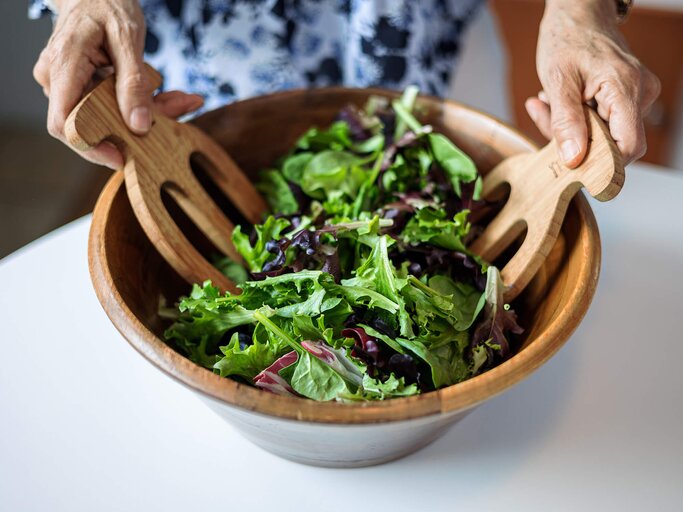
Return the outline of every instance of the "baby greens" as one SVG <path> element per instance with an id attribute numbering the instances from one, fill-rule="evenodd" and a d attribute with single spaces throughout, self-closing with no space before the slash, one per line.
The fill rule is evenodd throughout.
<path id="1" fill-rule="evenodd" d="M 273 212 L 260 225 L 236 227 L 231 238 L 244 263 L 221 259 L 215 265 L 242 288 L 242 294 L 222 294 L 209 282 L 194 286 L 190 294 L 179 301 L 177 318 L 165 332 L 166 341 L 193 361 L 217 373 L 275 393 L 319 400 L 359 401 L 408 396 L 460 382 L 494 366 L 511 355 L 515 335 L 521 332 L 514 313 L 502 300 L 502 284 L 498 271 L 468 252 L 467 244 L 479 227 L 470 221 L 472 211 L 483 206 L 478 197 L 482 182 L 473 161 L 442 134 L 433 133 L 430 126 L 421 124 L 415 112 L 416 90 L 410 87 L 400 100 L 389 103 L 384 98 L 372 98 L 364 110 L 346 107 L 328 129 L 310 128 L 274 167 L 263 171 L 259 185 Z"/>

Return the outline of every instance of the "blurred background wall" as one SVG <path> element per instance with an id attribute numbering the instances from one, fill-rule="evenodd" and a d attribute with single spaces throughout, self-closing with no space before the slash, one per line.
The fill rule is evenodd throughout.
<path id="1" fill-rule="evenodd" d="M 45 126 L 47 103 L 40 88 L 32 79 L 32 68 L 51 31 L 51 20 L 47 18 L 36 21 L 27 19 L 27 2 L 23 0 L 0 0 L 0 109 L 0 258 L 61 225 L 86 213 L 91 209 L 98 192 L 109 174 L 107 170 L 97 168 L 85 162 L 47 134 Z"/>
<path id="2" fill-rule="evenodd" d="M 47 102 L 32 77 L 32 67 L 51 32 L 51 21 L 46 18 L 36 21 L 27 20 L 27 3 L 23 0 L 0 0 L 0 108 L 0 257 L 63 224 L 88 212 L 110 172 L 87 164 L 48 136 L 45 129 Z M 528 91 L 536 92 L 533 69 L 533 46 L 543 0 L 492 0 L 469 29 L 459 67 L 451 89 L 452 98 L 488 112 L 508 122 L 515 123 L 533 136 L 528 120 L 519 114 L 519 107 Z M 659 111 L 654 122 L 666 124 L 657 130 L 672 137 L 670 148 L 661 155 L 654 155 L 656 163 L 683 170 L 683 139 L 681 98 L 683 91 L 680 85 L 683 43 L 683 0 L 638 0 L 641 13 L 635 12 L 627 26 L 644 30 L 649 35 L 646 47 L 655 50 L 657 63 L 673 78 L 674 90 L 668 92 L 668 98 L 675 98 L 676 111 Z M 668 20 L 665 42 L 658 41 L 664 31 L 651 28 L 662 27 L 663 20 Z M 500 22 L 505 30 L 497 29 Z"/>

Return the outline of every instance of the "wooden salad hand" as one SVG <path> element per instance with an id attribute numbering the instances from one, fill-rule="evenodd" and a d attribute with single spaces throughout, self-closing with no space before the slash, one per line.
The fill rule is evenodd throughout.
<path id="1" fill-rule="evenodd" d="M 509 199 L 501 211 L 474 242 L 470 249 L 488 261 L 493 261 L 517 238 L 527 229 L 526 236 L 520 248 L 500 272 L 506 288 L 504 299 L 508 302 L 514 299 L 530 281 L 547 257 L 559 234 L 569 202 L 580 188 L 585 187 L 592 196 L 601 201 L 610 200 L 618 194 L 624 184 L 624 170 L 619 151 L 611 137 L 605 124 L 593 110 L 586 108 L 589 132 L 589 145 L 587 154 L 581 165 L 574 169 L 565 168 L 558 156 L 555 139 L 538 152 L 521 154 L 508 158 L 495 167 L 484 179 L 483 197 L 490 196 L 506 182 L 511 186 Z"/>
<path id="2" fill-rule="evenodd" d="M 242 260 L 230 240 L 234 225 L 218 207 L 196 179 L 190 165 L 190 157 L 198 154 L 207 165 L 208 175 L 242 215 L 251 223 L 258 223 L 267 206 L 248 178 L 216 142 L 195 126 L 177 121 L 154 112 L 153 126 L 146 135 L 140 136 L 130 131 L 122 118 L 116 99 L 114 76 L 104 80 L 82 99 L 67 119 L 65 129 L 67 140 L 77 149 L 88 150 L 107 140 L 115 144 L 123 154 L 125 163 L 123 170 L 129 199 L 137 218 L 152 243 L 168 263 L 186 280 L 191 283 L 211 279 L 215 285 L 224 290 L 236 291 L 235 286 L 197 251 L 172 219 L 162 200 L 162 191 L 167 193 L 210 241 L 215 247 L 235 261 Z M 146 66 L 149 77 L 157 88 L 161 83 L 161 77 L 153 68 Z"/>

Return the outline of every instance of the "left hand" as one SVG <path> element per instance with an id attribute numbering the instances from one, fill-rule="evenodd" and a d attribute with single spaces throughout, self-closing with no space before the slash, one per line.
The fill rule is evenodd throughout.
<path id="1" fill-rule="evenodd" d="M 529 98 L 525 105 L 530 116 L 544 136 L 557 139 L 562 161 L 570 168 L 578 166 L 584 158 L 587 150 L 587 125 L 582 105 L 592 100 L 597 104 L 597 113 L 608 123 L 610 132 L 622 154 L 625 165 L 642 156 L 646 150 L 643 117 L 658 96 L 661 88 L 659 80 L 632 55 L 617 28 L 615 2 L 603 0 L 547 0 L 544 16 L 540 27 L 537 51 L 537 71 L 544 90 L 538 97 Z"/>

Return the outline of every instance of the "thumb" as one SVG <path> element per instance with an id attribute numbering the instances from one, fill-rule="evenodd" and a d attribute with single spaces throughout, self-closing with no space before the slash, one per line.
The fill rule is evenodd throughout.
<path id="1" fill-rule="evenodd" d="M 144 134 L 150 129 L 152 122 L 152 100 L 153 86 L 148 78 L 142 57 L 143 49 L 142 34 L 130 34 L 117 41 L 110 41 L 109 48 L 111 56 L 116 72 L 116 92 L 120 110 L 124 120 L 131 130 L 139 134 Z"/>
<path id="2" fill-rule="evenodd" d="M 583 104 L 582 84 L 578 78 L 564 75 L 546 88 L 551 110 L 551 130 L 557 144 L 560 158 L 567 167 L 574 168 L 578 166 L 584 158 L 587 150 L 587 127 Z"/>

